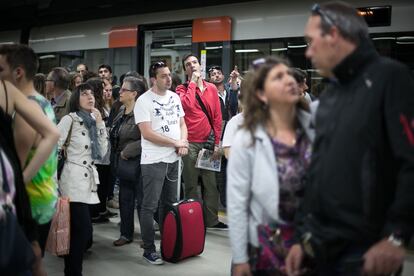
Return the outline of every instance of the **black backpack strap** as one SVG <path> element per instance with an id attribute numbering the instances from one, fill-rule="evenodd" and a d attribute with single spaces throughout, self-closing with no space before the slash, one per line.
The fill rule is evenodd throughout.
<path id="1" fill-rule="evenodd" d="M 200 97 L 197 93 L 195 93 L 197 101 L 198 101 L 200 105 L 202 110 L 205 114 L 207 117 L 210 124 L 212 128 L 213 129 L 214 129 L 212 121 L 209 115 L 205 106 Z"/>

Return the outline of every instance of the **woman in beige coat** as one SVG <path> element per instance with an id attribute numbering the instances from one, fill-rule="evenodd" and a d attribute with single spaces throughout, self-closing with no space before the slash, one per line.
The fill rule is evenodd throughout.
<path id="1" fill-rule="evenodd" d="M 100 113 L 95 107 L 95 100 L 92 89 L 88 84 L 81 84 L 72 94 L 69 105 L 70 113 L 62 118 L 58 126 L 61 136 L 57 145 L 60 149 L 68 138 L 69 144 L 66 151 L 68 155 L 60 177 L 59 186 L 62 195 L 70 198 L 71 228 L 70 251 L 69 255 L 65 256 L 65 275 L 82 275 L 82 270 L 83 254 L 88 245 L 92 232 L 92 227 L 88 205 L 99 203 L 97 192 L 97 186 L 99 183 L 99 179 L 97 171 L 93 161 L 100 159 L 107 152 L 107 133 Z"/>

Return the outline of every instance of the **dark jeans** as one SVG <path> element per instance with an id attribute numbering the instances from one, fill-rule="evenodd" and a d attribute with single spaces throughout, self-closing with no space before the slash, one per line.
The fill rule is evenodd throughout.
<path id="1" fill-rule="evenodd" d="M 110 165 L 103 165 L 97 164 L 96 167 L 98 172 L 100 184 L 99 183 L 97 192 L 100 203 L 96 204 L 90 206 L 91 217 L 98 217 L 100 212 L 101 213 L 105 213 L 107 209 L 106 205 L 109 192 L 109 190 L 111 187 L 111 182 L 112 178 Z"/>
<path id="2" fill-rule="evenodd" d="M 220 202 L 222 205 L 222 206 L 226 208 L 227 207 L 226 198 L 227 175 L 227 160 L 223 155 L 222 159 L 221 168 L 220 172 L 218 172 L 216 173 L 216 177 L 217 187 L 219 192 Z"/>
<path id="3" fill-rule="evenodd" d="M 127 240 L 133 240 L 134 226 L 134 211 L 136 207 L 139 221 L 140 220 L 140 216 L 142 200 L 143 196 L 142 185 L 142 178 L 140 177 L 134 181 L 120 179 L 119 194 L 119 201 L 121 224 L 120 230 L 121 234 L 121 237 Z"/>
<path id="4" fill-rule="evenodd" d="M 165 206 L 169 204 L 173 204 L 177 199 L 178 162 L 178 161 L 171 163 L 166 163 L 162 162 L 153 164 L 142 164 L 141 166 L 143 189 L 143 199 L 141 209 L 141 216 L 140 221 L 142 238 L 144 243 L 143 247 L 145 252 L 155 252 L 156 250 L 154 242 L 155 235 L 153 225 L 153 216 L 159 207 L 159 223 L 161 234 L 162 232 L 162 224 L 165 212 Z"/>
<path id="5" fill-rule="evenodd" d="M 71 228 L 70 233 L 70 250 L 69 254 L 64 257 L 65 268 L 64 269 L 65 276 L 81 276 L 82 274 L 83 256 L 84 252 L 87 247 L 89 242 L 92 235 L 92 227 L 88 204 L 77 202 L 70 202 L 70 223 Z"/>
<path id="6" fill-rule="evenodd" d="M 318 266 L 318 276 L 333 276 L 331 275 L 340 276 L 358 276 L 362 275 L 363 261 L 363 256 L 370 246 L 356 246 L 354 245 L 347 248 L 344 253 L 343 253 L 335 260 L 333 260 L 326 264 Z"/>

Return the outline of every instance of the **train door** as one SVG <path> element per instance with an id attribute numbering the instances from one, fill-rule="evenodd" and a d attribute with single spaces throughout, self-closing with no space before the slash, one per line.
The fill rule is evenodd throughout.
<path id="1" fill-rule="evenodd" d="M 149 69 L 151 64 L 156 61 L 164 61 L 170 69 L 172 74 L 177 76 L 181 82 L 185 82 L 185 74 L 181 58 L 187 53 L 192 52 L 192 31 L 191 22 L 184 22 L 184 23 L 164 25 L 166 24 L 139 26 L 140 33 L 139 35 L 140 45 L 138 65 L 139 70 L 149 81 Z"/>

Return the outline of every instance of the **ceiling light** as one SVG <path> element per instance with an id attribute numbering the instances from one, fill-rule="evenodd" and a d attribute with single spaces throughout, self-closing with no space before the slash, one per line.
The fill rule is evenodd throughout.
<path id="1" fill-rule="evenodd" d="M 287 48 L 274 48 L 270 50 L 273 52 L 286 51 L 289 49 Z"/>
<path id="2" fill-rule="evenodd" d="M 248 53 L 259 52 L 259 50 L 257 49 L 239 49 L 234 51 L 237 53 Z"/>
<path id="3" fill-rule="evenodd" d="M 308 46 L 305 44 L 302 44 L 298 45 L 288 45 L 288 48 L 305 48 Z"/>
<path id="4" fill-rule="evenodd" d="M 40 56 L 39 59 L 45 59 L 54 58 L 57 56 L 53 55 L 43 55 L 45 56 Z"/>
<path id="5" fill-rule="evenodd" d="M 372 38 L 372 40 L 394 40 L 397 38 L 393 37 L 376 37 Z"/>
<path id="6" fill-rule="evenodd" d="M 209 47 L 205 47 L 206 50 L 210 50 L 221 49 L 224 47 L 222 46 L 211 46 Z"/>
<path id="7" fill-rule="evenodd" d="M 164 44 L 160 46 L 166 48 L 171 47 L 176 47 L 185 46 L 189 46 L 192 44 L 190 43 L 178 43 L 174 44 Z"/>
<path id="8" fill-rule="evenodd" d="M 414 36 L 405 36 L 401 37 L 398 37 L 397 40 L 399 41 L 414 40 Z"/>

